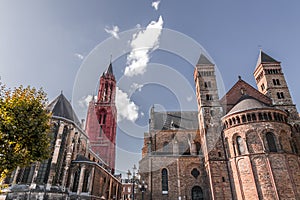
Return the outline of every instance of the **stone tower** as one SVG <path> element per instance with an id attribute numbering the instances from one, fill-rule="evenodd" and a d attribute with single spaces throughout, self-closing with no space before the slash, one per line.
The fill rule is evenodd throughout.
<path id="1" fill-rule="evenodd" d="M 198 114 L 201 143 L 204 158 L 203 159 L 210 187 L 211 199 L 232 199 L 232 194 L 230 184 L 230 180 L 226 155 L 224 149 L 224 143 L 222 139 L 222 131 L 221 118 L 223 114 L 223 109 L 221 106 L 219 99 L 214 64 L 209 61 L 202 53 L 201 55 L 195 69 L 194 78 L 196 86 L 196 93 L 198 105 Z"/>
<path id="2" fill-rule="evenodd" d="M 87 115 L 86 130 L 90 139 L 91 146 L 93 151 L 97 154 L 106 162 L 113 172 L 115 168 L 115 151 L 116 136 L 117 116 L 117 112 L 115 104 L 116 88 L 116 81 L 113 72 L 112 64 L 110 63 L 108 69 L 104 72 L 100 78 L 99 88 L 96 102 L 93 100 L 90 102 Z"/>
<path id="3" fill-rule="evenodd" d="M 293 103 L 290 92 L 281 67 L 281 63 L 268 55 L 262 51 L 260 51 L 259 56 L 255 70 L 254 75 L 258 89 L 262 93 L 268 97 L 273 101 L 273 105 L 282 110 L 286 111 L 290 116 L 290 120 L 299 120 L 298 113 L 296 107 Z"/>
<path id="4" fill-rule="evenodd" d="M 299 193 L 300 169 L 298 158 L 298 152 L 296 142 L 298 133 L 293 134 L 293 130 L 290 123 L 295 121 L 297 117 L 292 113 L 297 112 L 290 95 L 285 79 L 281 70 L 280 62 L 277 61 L 261 51 L 254 74 L 258 87 L 259 91 L 240 79 L 228 92 L 225 96 L 227 100 L 226 104 L 231 108 L 227 110 L 226 115 L 222 117 L 224 138 L 233 181 L 232 186 L 234 193 L 234 199 L 300 199 Z"/>

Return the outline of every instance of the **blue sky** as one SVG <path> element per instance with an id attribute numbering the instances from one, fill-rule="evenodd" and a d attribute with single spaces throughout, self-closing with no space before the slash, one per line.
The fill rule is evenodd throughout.
<path id="1" fill-rule="evenodd" d="M 97 79 L 103 71 L 108 66 L 111 53 L 115 73 L 120 91 L 119 95 L 129 102 L 124 101 L 125 114 L 119 118 L 118 139 L 118 152 L 117 169 L 125 171 L 140 159 L 143 132 L 147 130 L 148 112 L 152 104 L 156 104 L 156 110 L 188 110 L 197 109 L 193 93 L 193 66 L 191 62 L 196 62 L 199 53 L 196 49 L 185 47 L 192 39 L 206 50 L 218 67 L 221 79 L 225 86 L 226 91 L 237 81 L 239 75 L 251 85 L 255 86 L 253 74 L 260 47 L 273 58 L 282 62 L 282 66 L 295 104 L 300 104 L 300 94 L 297 92 L 299 68 L 300 25 L 299 27 L 300 14 L 299 10 L 300 2 L 295 0 L 288 1 L 263 1 L 259 0 L 247 1 L 230 0 L 224 1 L 209 0 L 205 1 L 199 0 L 180 1 L 168 0 L 161 0 L 157 10 L 151 6 L 152 1 L 148 0 L 97 0 L 92 1 L 68 0 L 64 1 L 54 0 L 43 1 L 35 0 L 20 1 L 12 0 L 1 0 L 0 5 L 0 71 L 1 81 L 10 87 L 14 87 L 21 84 L 44 88 L 50 101 L 56 97 L 62 89 L 65 96 L 71 100 L 80 118 L 85 118 L 85 101 L 89 95 L 96 94 L 98 84 Z M 143 52 L 148 55 L 147 70 L 143 73 L 130 77 L 124 75 L 133 43 L 133 34 L 138 31 L 136 27 L 146 28 L 152 20 L 157 26 L 167 30 L 173 30 L 172 37 L 183 36 L 181 41 L 173 39 L 173 44 L 166 49 L 161 48 L 162 43 L 154 44 L 148 52 Z M 183 55 L 171 52 L 179 46 L 190 54 Z M 111 36 L 114 27 L 119 40 Z M 183 89 L 187 93 L 181 93 Z M 159 25 L 160 16 L 162 21 Z"/>

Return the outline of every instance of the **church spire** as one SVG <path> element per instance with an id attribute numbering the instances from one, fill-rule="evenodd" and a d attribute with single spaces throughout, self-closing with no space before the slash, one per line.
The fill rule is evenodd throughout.
<path id="1" fill-rule="evenodd" d="M 263 63 L 281 63 L 265 53 L 260 49 L 259 56 L 257 62 L 256 67 L 257 69 L 259 65 Z"/>
<path id="2" fill-rule="evenodd" d="M 215 65 L 203 54 L 201 54 L 199 59 L 197 63 L 197 65 Z"/>
<path id="3" fill-rule="evenodd" d="M 106 71 L 106 75 L 107 74 L 115 75 L 113 73 L 113 69 L 111 61 L 109 65 L 109 66 Z"/>

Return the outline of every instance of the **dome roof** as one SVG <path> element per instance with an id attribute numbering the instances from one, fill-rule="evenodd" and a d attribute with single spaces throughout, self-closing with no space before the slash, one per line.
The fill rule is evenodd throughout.
<path id="1" fill-rule="evenodd" d="M 269 106 L 258 100 L 250 96 L 244 96 L 246 97 L 242 97 L 238 103 L 227 113 L 227 115 L 231 115 L 232 114 L 249 110 L 258 109 L 270 108 Z"/>

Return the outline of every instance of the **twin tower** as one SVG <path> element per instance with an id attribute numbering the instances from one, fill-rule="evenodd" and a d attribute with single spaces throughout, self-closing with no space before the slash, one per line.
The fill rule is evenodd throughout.
<path id="1" fill-rule="evenodd" d="M 198 109 L 198 117 L 197 143 L 202 156 L 197 163 L 192 163 L 191 175 L 183 175 L 169 166 L 153 171 L 155 162 L 163 162 L 160 158 L 167 159 L 175 159 L 177 168 L 184 165 L 179 162 L 185 162 L 184 166 L 189 166 L 188 159 L 184 159 L 185 154 L 180 155 L 172 153 L 157 153 L 154 144 L 151 138 L 145 138 L 142 161 L 152 159 L 147 165 L 142 176 L 149 185 L 146 198 L 158 197 L 162 199 L 172 199 L 171 195 L 184 196 L 189 197 L 193 200 L 206 199 L 242 199 L 246 200 L 257 199 L 300 199 L 300 129 L 299 125 L 300 121 L 296 107 L 292 100 L 280 63 L 265 53 L 260 51 L 254 74 L 258 90 L 253 87 L 240 78 L 234 86 L 227 92 L 223 98 L 219 98 L 214 64 L 202 54 L 196 66 L 194 76 Z M 115 166 L 115 153 L 117 117 L 117 112 L 115 104 L 116 84 L 111 63 L 107 70 L 100 78 L 100 84 L 97 101 L 91 101 L 88 110 L 86 129 L 90 139 L 92 150 L 101 157 L 114 172 Z M 175 137 L 171 137 L 176 131 L 180 131 L 180 126 L 164 130 L 157 130 L 152 138 L 165 134 L 164 140 L 169 139 L 172 143 Z M 193 182 L 182 185 L 188 176 L 192 177 Z M 181 131 L 183 139 L 186 131 Z M 186 130 L 193 129 L 195 127 L 186 127 Z M 194 184 L 189 189 L 187 184 Z M 173 181 L 176 186 L 172 187 Z"/>
<path id="2" fill-rule="evenodd" d="M 204 155 L 203 162 L 208 177 L 209 195 L 208 199 L 243 199 L 247 200 L 254 199 L 300 199 L 300 168 L 299 149 L 300 145 L 299 128 L 299 116 L 290 94 L 280 63 L 260 50 L 260 52 L 254 74 L 258 90 L 254 88 L 240 78 L 237 82 L 226 94 L 223 98 L 219 99 L 214 65 L 208 59 L 201 55 L 195 70 L 194 76 L 198 106 L 198 116 L 202 150 Z"/>

